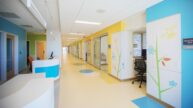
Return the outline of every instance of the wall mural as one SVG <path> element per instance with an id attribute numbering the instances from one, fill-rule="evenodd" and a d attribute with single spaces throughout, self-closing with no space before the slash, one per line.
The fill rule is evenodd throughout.
<path id="1" fill-rule="evenodd" d="M 131 53 L 133 49 L 132 42 L 132 33 L 127 32 L 129 31 L 123 31 L 125 32 L 121 32 L 113 33 L 112 36 L 112 42 L 111 46 L 112 56 L 112 72 L 111 74 L 121 80 L 129 79 L 134 77 L 133 64 L 133 57 L 132 53 Z"/>
<path id="2" fill-rule="evenodd" d="M 120 67 L 121 55 L 120 43 L 121 39 L 120 41 L 120 36 L 116 36 L 116 35 L 112 37 L 112 43 L 114 44 L 111 45 L 112 53 L 112 75 L 116 77 L 119 77 L 119 72 L 121 71 Z"/>
<path id="3" fill-rule="evenodd" d="M 163 19 L 151 22 L 147 24 L 147 48 L 148 46 L 147 55 L 147 70 L 148 74 L 147 79 L 147 90 L 148 94 L 150 94 L 171 105 L 177 108 L 181 107 L 181 26 L 181 22 L 180 15 L 175 15 Z"/>

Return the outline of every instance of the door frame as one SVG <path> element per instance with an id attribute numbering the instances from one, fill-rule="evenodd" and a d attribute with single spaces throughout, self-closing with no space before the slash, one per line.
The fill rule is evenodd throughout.
<path id="1" fill-rule="evenodd" d="M 101 37 L 97 37 L 93 39 L 93 64 L 97 69 L 101 69 Z M 99 66 L 98 66 L 94 63 L 96 62 L 95 59 L 95 40 L 96 42 L 98 38 L 99 42 L 99 47 L 98 45 L 99 49 L 99 53 L 98 51 L 99 55 Z"/>
<path id="2" fill-rule="evenodd" d="M 19 50 L 18 45 L 19 47 L 18 39 L 18 35 L 11 33 L 3 31 L 0 31 L 1 33 L 1 41 L 2 41 L 0 46 L 2 46 L 1 51 L 2 53 L 1 54 L 2 60 L 0 61 L 1 63 L 0 62 L 1 68 L 1 74 L 0 72 L 1 76 L 0 74 L 1 78 L 0 78 L 2 81 L 6 81 L 7 79 L 7 35 L 9 35 L 13 36 L 14 40 L 14 45 L 13 43 L 14 47 L 14 62 L 13 66 L 14 64 L 14 70 L 13 68 L 14 72 L 14 73 L 16 76 L 19 72 L 19 68 L 18 70 L 19 66 Z"/>
<path id="3" fill-rule="evenodd" d="M 45 47 L 46 45 L 46 41 L 40 40 L 35 40 L 35 60 L 37 60 L 37 42 L 44 42 L 45 43 Z M 46 55 L 44 52 L 44 57 L 45 59 Z M 45 53 L 46 51 L 46 47 L 45 48 Z"/>
<path id="4" fill-rule="evenodd" d="M 14 36 L 12 36 L 9 34 L 7 34 L 6 40 L 9 39 L 11 39 L 12 43 L 12 70 L 15 76 L 15 69 L 14 71 L 15 63 L 14 65 L 15 58 L 14 60 L 15 56 L 14 58 L 15 53 L 14 48 L 15 50 L 14 45 L 15 42 L 14 41 Z M 7 49 L 7 45 L 6 43 L 6 47 Z M 8 75 L 7 78 L 8 80 Z M 7 58 L 6 57 L 6 59 L 7 59 Z M 7 61 L 6 62 L 7 64 Z M 7 70 L 7 72 L 8 72 L 8 71 Z"/>
<path id="5" fill-rule="evenodd" d="M 107 37 L 107 53 L 106 57 L 107 61 L 106 60 L 107 64 L 107 73 L 108 71 L 108 64 L 109 66 L 108 59 L 108 34 L 107 33 L 104 35 L 100 36 L 100 57 L 101 55 L 101 47 L 102 39 L 103 37 Z M 100 66 L 101 64 L 101 57 L 100 59 Z M 101 67 L 100 68 L 102 71 Z"/>

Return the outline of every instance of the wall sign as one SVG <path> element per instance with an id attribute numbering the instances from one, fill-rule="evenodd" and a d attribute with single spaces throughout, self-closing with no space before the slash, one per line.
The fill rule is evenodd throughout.
<path id="1" fill-rule="evenodd" d="M 188 49 L 193 49 L 193 38 L 187 38 L 183 39 L 183 48 Z"/>

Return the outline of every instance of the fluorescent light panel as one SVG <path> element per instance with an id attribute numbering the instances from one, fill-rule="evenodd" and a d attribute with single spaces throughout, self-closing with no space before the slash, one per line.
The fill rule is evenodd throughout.
<path id="1" fill-rule="evenodd" d="M 34 3 L 33 4 L 32 0 L 27 0 L 27 4 L 26 4 L 28 9 L 31 11 L 31 12 L 38 20 L 45 28 L 47 27 L 47 23 L 46 22 L 42 16 L 39 11 L 36 7 Z"/>
<path id="2" fill-rule="evenodd" d="M 75 40 L 80 38 L 66 38 L 69 40 Z"/>
<path id="3" fill-rule="evenodd" d="M 75 35 L 79 35 L 82 36 L 87 34 L 81 33 L 70 33 L 68 34 Z"/>
<path id="4" fill-rule="evenodd" d="M 101 23 L 97 22 L 92 22 L 86 21 L 76 20 L 75 23 L 85 24 L 94 25 L 101 25 Z"/>

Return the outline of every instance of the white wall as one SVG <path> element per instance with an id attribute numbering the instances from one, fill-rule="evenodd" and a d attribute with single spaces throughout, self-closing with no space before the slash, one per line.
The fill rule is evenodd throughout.
<path id="1" fill-rule="evenodd" d="M 181 14 L 177 14 L 172 16 L 166 17 L 165 18 L 150 22 L 147 25 L 147 47 L 149 52 L 147 54 L 147 93 L 171 105 L 176 108 L 181 108 L 181 77 L 182 79 L 181 70 L 181 56 L 182 58 L 181 51 Z"/>
<path id="2" fill-rule="evenodd" d="M 113 33 L 112 36 L 112 43 L 111 47 L 112 55 L 111 57 L 112 61 L 112 70 L 111 75 L 115 76 L 116 77 L 121 80 L 129 79 L 134 77 L 135 74 L 133 70 L 133 56 L 132 52 L 133 48 L 132 39 L 132 32 L 127 31 L 123 31 L 121 32 Z"/>
<path id="3" fill-rule="evenodd" d="M 143 33 L 142 36 L 143 36 L 142 43 L 142 49 L 147 49 L 146 44 L 147 44 L 146 40 L 147 41 L 146 33 Z"/>
<path id="4" fill-rule="evenodd" d="M 49 58 L 52 51 L 54 52 L 54 56 L 58 58 L 59 58 L 60 62 L 61 65 L 62 48 L 61 39 L 61 33 L 57 31 L 47 31 L 46 34 L 46 57 Z"/>
<path id="5" fill-rule="evenodd" d="M 144 31 L 146 27 L 146 13 L 145 12 L 141 12 L 139 13 L 138 13 L 129 17 L 124 20 L 126 25 L 126 30 L 133 31 Z"/>

